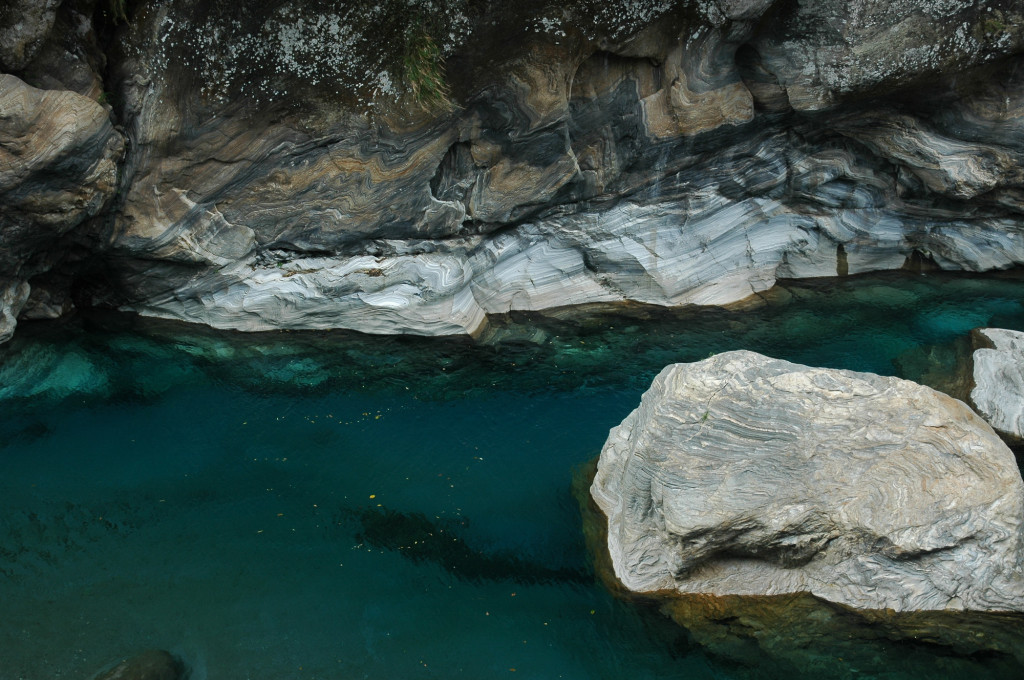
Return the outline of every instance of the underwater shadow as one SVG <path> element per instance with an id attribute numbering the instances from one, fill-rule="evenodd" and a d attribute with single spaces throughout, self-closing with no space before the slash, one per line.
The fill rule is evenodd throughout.
<path id="1" fill-rule="evenodd" d="M 467 520 L 435 521 L 420 513 L 407 513 L 384 508 L 376 508 L 356 511 L 346 511 L 342 514 L 355 518 L 361 526 L 355 538 L 360 542 L 378 549 L 396 552 L 415 563 L 434 563 L 455 577 L 469 581 L 508 581 L 524 585 L 541 584 L 594 584 L 594 575 L 590 570 L 565 567 L 551 567 L 526 561 L 513 554 L 480 550 L 467 543 L 461 532 L 468 524 Z"/>

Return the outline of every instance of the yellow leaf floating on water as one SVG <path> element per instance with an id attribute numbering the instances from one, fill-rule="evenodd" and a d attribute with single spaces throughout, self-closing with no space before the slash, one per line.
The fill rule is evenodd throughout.
<path id="1" fill-rule="evenodd" d="M 369 498 L 372 499 L 376 498 L 376 494 L 371 494 L 370 493 Z"/>

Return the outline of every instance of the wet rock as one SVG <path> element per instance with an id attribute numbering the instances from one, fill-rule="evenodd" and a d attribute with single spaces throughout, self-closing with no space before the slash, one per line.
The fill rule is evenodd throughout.
<path id="1" fill-rule="evenodd" d="M 973 350 L 971 340 L 966 336 L 960 336 L 949 342 L 916 346 L 903 352 L 893 360 L 898 376 L 929 387 L 969 404 L 969 394 L 972 381 L 968 371 L 962 368 L 968 363 Z"/>
<path id="2" fill-rule="evenodd" d="M 1016 445 L 1024 444 L 1024 332 L 992 328 L 982 328 L 972 331 L 972 339 L 975 348 L 971 358 L 971 376 L 972 384 L 969 397 L 971 405 L 1005 440 Z"/>
<path id="3" fill-rule="evenodd" d="M 863 676 L 912 675 L 922 672 L 922 659 L 930 655 L 941 655 L 944 661 L 943 671 L 953 677 L 967 677 L 980 671 L 978 660 L 984 660 L 985 677 L 1012 678 L 1019 674 L 1024 658 L 1022 652 L 1024 615 L 1011 613 L 952 612 L 944 611 L 904 612 L 855 609 L 824 601 L 806 594 L 753 597 L 737 596 L 681 595 L 663 603 L 660 609 L 689 632 L 708 651 L 753 670 L 752 677 L 843 677 L 854 671 Z"/>
<path id="4" fill-rule="evenodd" d="M 805 593 L 836 603 L 863 609 L 1024 611 L 1024 486 L 1013 455 L 986 423 L 962 403 L 915 383 L 869 374 L 805 367 L 743 351 L 725 353 L 695 364 L 675 364 L 661 372 L 634 412 L 609 434 L 591 493 L 608 520 L 608 547 L 616 576 L 630 591 L 754 596 Z"/>
<path id="5" fill-rule="evenodd" d="M 148 650 L 123 661 L 109 671 L 97 677 L 96 680 L 181 680 L 185 677 L 185 668 L 181 661 L 166 651 L 160 650 Z"/>

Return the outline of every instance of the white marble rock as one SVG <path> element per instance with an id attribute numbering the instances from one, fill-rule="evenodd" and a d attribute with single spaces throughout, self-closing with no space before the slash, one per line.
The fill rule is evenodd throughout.
<path id="1" fill-rule="evenodd" d="M 974 385 L 970 393 L 970 399 L 975 409 L 1001 436 L 1014 443 L 1024 443 L 1024 333 L 1005 329 L 985 328 L 975 331 L 993 346 L 975 349 L 972 359 L 972 378 Z"/>
<path id="2" fill-rule="evenodd" d="M 942 610 L 1024 611 L 1024 484 L 1011 451 L 984 421 L 961 402 L 916 383 L 872 374 L 802 366 L 745 351 L 723 353 L 698 363 L 670 365 L 659 374 L 636 410 L 610 432 L 590 493 L 608 519 L 608 546 L 617 578 L 632 591 L 729 595 L 771 595 L 804 592 L 852 607 L 901 611 Z"/>

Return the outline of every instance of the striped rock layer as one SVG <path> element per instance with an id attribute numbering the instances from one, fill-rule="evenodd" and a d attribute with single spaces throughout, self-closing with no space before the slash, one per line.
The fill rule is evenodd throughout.
<path id="1" fill-rule="evenodd" d="M 634 301 L 659 305 L 730 304 L 769 288 L 780 278 L 839 276 L 924 262 L 945 269 L 984 271 L 1024 264 L 1024 7 L 1016 0 L 879 0 L 787 2 L 781 0 L 485 1 L 253 0 L 241 11 L 228 0 L 127 3 L 122 18 L 88 0 L 16 1 L 0 18 L 0 149 L 18 148 L 14 164 L 43 173 L 10 172 L 0 156 L 0 302 L 7 335 L 14 317 L 59 315 L 75 301 L 234 329 L 349 328 L 376 333 L 475 334 L 493 314 L 602 302 Z M 40 112 L 75 126 L 33 124 Z M 53 198 L 63 200 L 63 211 L 35 204 Z"/>

